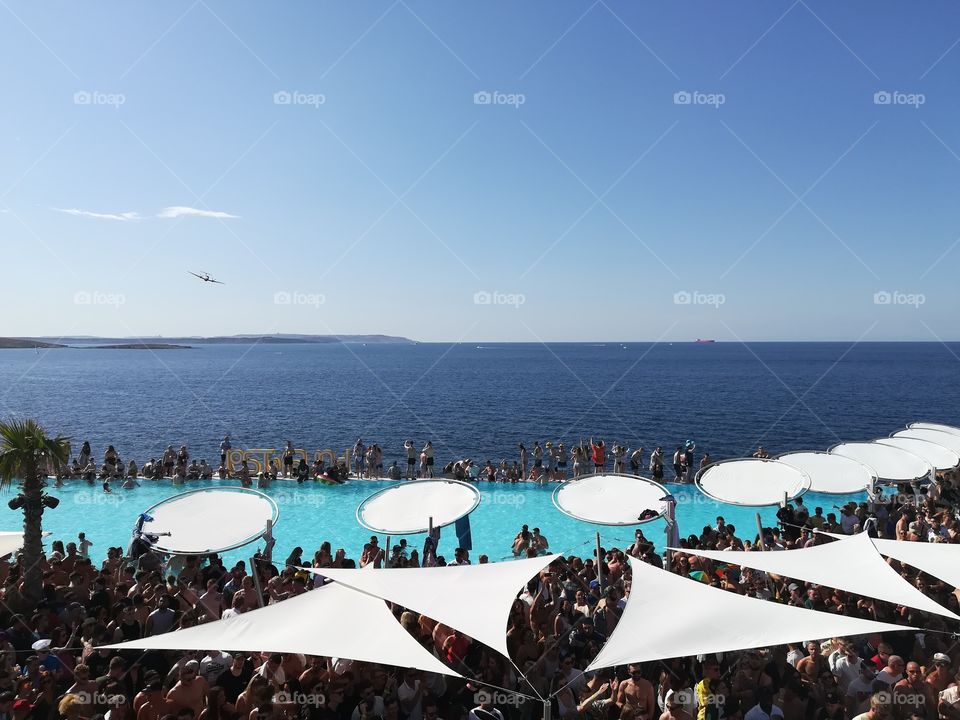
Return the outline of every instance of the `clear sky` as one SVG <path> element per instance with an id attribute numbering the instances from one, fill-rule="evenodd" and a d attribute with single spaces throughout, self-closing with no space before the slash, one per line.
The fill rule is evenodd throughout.
<path id="1" fill-rule="evenodd" d="M 775 0 L 663 2 L 468 2 L 406 0 L 359 2 L 5 2 L 0 3 L 0 238 L 5 296 L 0 335 L 173 335 L 277 332 L 398 334 L 425 341 L 651 340 L 955 340 L 960 229 L 960 16 L 954 2 Z M 206 271 L 225 285 L 204 284 L 186 271 Z"/>

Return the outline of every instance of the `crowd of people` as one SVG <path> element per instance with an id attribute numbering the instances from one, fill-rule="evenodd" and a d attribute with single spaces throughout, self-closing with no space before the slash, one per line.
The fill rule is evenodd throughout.
<path id="1" fill-rule="evenodd" d="M 696 471 L 715 461 L 705 452 L 697 463 L 695 456 L 696 444 L 689 440 L 677 447 L 666 461 L 662 445 L 650 450 L 614 443 L 608 448 L 603 439 L 581 440 L 570 448 L 562 442 L 536 442 L 528 449 L 523 442 L 518 444 L 516 459 L 481 462 L 466 458 L 450 461 L 437 474 L 433 442 L 428 440 L 419 451 L 412 440 L 404 441 L 405 466 L 396 459 L 385 469 L 383 448 L 377 442 L 367 445 L 359 437 L 347 457 L 330 459 L 319 451 L 311 460 L 288 439 L 279 456 L 253 470 L 247 457 L 236 463 L 231 459 L 232 440 L 228 434 L 220 444 L 218 466 L 192 457 L 188 447 L 169 445 L 159 457 L 152 457 L 141 465 L 132 459 L 125 463 L 113 445 L 108 446 L 99 465 L 95 462 L 89 441 L 84 441 L 78 454 L 57 473 L 57 482 L 80 479 L 88 482 L 101 481 L 106 492 L 111 490 L 110 482 L 121 482 L 126 489 L 136 487 L 138 480 L 172 480 L 173 484 L 182 484 L 188 480 L 237 479 L 247 488 L 255 483 L 261 488 L 278 479 L 293 479 L 300 483 L 311 481 L 339 483 L 349 479 L 379 479 L 406 480 L 446 477 L 465 481 L 514 482 L 560 482 L 592 473 L 646 474 L 659 481 L 664 479 L 665 461 L 672 465 L 672 481 L 692 482 Z M 752 456 L 761 458 L 770 457 L 762 446 Z"/>
<path id="2" fill-rule="evenodd" d="M 403 607 L 391 606 L 400 624 L 429 651 L 471 680 L 456 680 L 418 671 L 332 658 L 273 653 L 271 648 L 249 648 L 243 652 L 112 651 L 100 647 L 226 618 L 315 589 L 324 579 L 299 568 L 407 567 L 472 563 L 470 552 L 459 548 L 450 559 L 409 547 L 405 541 L 384 549 L 374 535 L 357 556 L 326 541 L 311 555 L 296 547 L 282 564 L 259 552 L 251 566 L 241 561 L 227 566 L 219 556 L 189 557 L 178 567 L 148 548 L 133 562 L 121 548 L 109 548 L 101 563 L 91 560 L 92 541 L 54 542 L 43 561 L 44 599 L 28 612 L 13 614 L 4 603 L 0 608 L 0 720 L 282 720 L 530 720 L 543 714 L 542 698 L 549 698 L 553 717 L 568 720 L 930 720 L 960 720 L 959 656 L 953 622 L 944 618 L 835 589 L 713 562 L 677 551 L 665 559 L 639 529 L 630 547 L 602 549 L 591 557 L 560 557 L 517 593 L 506 629 L 509 660 L 452 628 Z M 790 645 L 671 659 L 588 673 L 583 672 L 616 627 L 633 588 L 628 556 L 731 592 L 810 609 L 913 626 L 923 630 L 841 638 L 812 638 Z M 750 538 L 722 519 L 680 542 L 683 549 L 793 549 L 830 541 L 816 529 L 851 533 L 864 529 L 877 536 L 922 542 L 958 543 L 957 478 L 945 476 L 918 502 L 905 492 L 842 508 L 839 517 L 797 501 L 781 510 L 778 525 Z M 948 609 L 960 611 L 955 590 L 939 580 L 891 561 L 904 578 Z M 547 551 L 550 543 L 539 528 L 522 527 L 513 543 L 514 554 L 529 557 Z M 6 598 L 24 575 L 21 558 L 0 564 L 0 584 Z M 364 622 L 362 617 L 317 618 L 316 622 Z M 684 617 L 673 618 L 678 633 L 684 632 Z"/>

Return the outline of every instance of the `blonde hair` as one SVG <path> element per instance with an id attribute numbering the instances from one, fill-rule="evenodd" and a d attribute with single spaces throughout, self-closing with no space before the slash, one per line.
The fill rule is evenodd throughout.
<path id="1" fill-rule="evenodd" d="M 78 695 L 70 693 L 72 694 L 66 694 L 60 701 L 58 707 L 58 713 L 62 716 L 67 715 L 70 711 L 70 710 L 75 708 L 79 710 L 82 704 Z"/>

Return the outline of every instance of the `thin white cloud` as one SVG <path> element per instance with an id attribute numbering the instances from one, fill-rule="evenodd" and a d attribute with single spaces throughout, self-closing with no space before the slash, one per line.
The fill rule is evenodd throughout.
<path id="1" fill-rule="evenodd" d="M 136 212 L 112 213 L 106 213 L 96 212 L 74 208 L 52 208 L 53 210 L 75 216 L 87 217 L 97 219 L 104 219 L 122 221 L 136 221 L 141 219 L 140 215 Z"/>
<path id="2" fill-rule="evenodd" d="M 205 210 L 182 206 L 173 206 L 163 209 L 157 216 L 161 218 L 177 218 L 185 216 L 192 217 L 202 217 L 218 219 L 227 219 L 238 218 L 239 216 L 220 211 Z"/>

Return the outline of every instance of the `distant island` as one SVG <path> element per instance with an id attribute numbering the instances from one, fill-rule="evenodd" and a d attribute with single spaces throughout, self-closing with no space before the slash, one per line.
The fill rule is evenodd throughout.
<path id="1" fill-rule="evenodd" d="M 196 345 L 221 344 L 335 344 L 353 343 L 374 344 L 415 344 L 409 338 L 384 335 L 334 335 L 278 334 L 266 335 L 242 334 L 238 335 L 203 337 L 101 337 L 89 336 L 18 338 L 0 338 L 0 349 L 27 349 L 40 348 L 45 349 L 75 347 L 94 349 L 188 349 Z"/>
<path id="2" fill-rule="evenodd" d="M 9 349 L 59 348 L 63 348 L 68 346 L 61 344 L 41 341 L 32 339 L 12 338 L 0 338 L 0 349 L 10 348 Z"/>
<path id="3" fill-rule="evenodd" d="M 160 350 L 183 349 L 191 349 L 189 345 L 184 345 L 164 343 L 127 343 L 125 344 L 95 345 L 89 345 L 81 346 L 81 349 L 91 349 L 95 350 L 110 349 L 119 349 L 123 350 L 130 349 Z"/>

